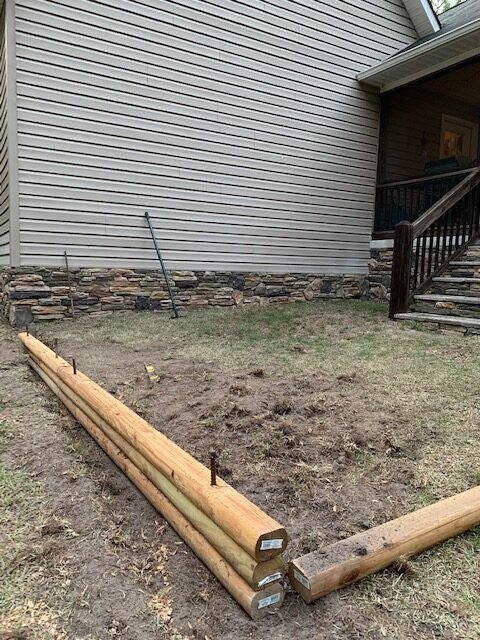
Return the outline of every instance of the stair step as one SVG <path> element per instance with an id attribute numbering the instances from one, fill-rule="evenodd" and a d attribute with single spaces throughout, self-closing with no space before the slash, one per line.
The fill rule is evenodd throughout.
<path id="1" fill-rule="evenodd" d="M 433 282 L 445 283 L 450 284 L 480 284 L 480 278 L 472 277 L 466 277 L 444 276 L 433 277 Z"/>
<path id="2" fill-rule="evenodd" d="M 460 326 L 466 329 L 480 330 L 480 319 L 441 315 L 426 313 L 421 313 L 412 312 L 408 313 L 400 313 L 395 315 L 395 319 L 400 320 L 406 320 L 420 322 L 426 322 L 445 325 Z"/>
<path id="3" fill-rule="evenodd" d="M 449 263 L 449 266 L 460 267 L 458 266 L 465 267 L 465 266 L 472 267 L 480 267 L 480 260 L 464 260 L 462 261 L 453 261 Z"/>
<path id="4" fill-rule="evenodd" d="M 435 294 L 425 294 L 413 296 L 415 300 L 433 302 L 452 302 L 458 304 L 476 305 L 480 305 L 480 296 L 449 295 Z"/>

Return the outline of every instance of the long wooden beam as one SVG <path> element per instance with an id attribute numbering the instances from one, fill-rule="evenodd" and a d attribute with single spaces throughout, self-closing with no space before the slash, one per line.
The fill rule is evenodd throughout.
<path id="1" fill-rule="evenodd" d="M 89 431 L 92 423 L 103 432 L 108 439 L 115 444 L 144 475 L 217 550 L 254 590 L 259 590 L 268 584 L 281 580 L 285 572 L 285 562 L 282 555 L 263 562 L 258 562 L 248 554 L 220 528 L 179 491 L 174 485 L 132 447 L 63 382 L 39 360 L 34 355 L 30 355 L 29 364 L 38 374 L 63 403 L 77 420 Z M 85 417 L 90 420 L 86 424 Z"/>
<path id="2" fill-rule="evenodd" d="M 284 597 L 284 587 L 278 583 L 267 586 L 261 592 L 254 591 L 240 575 L 228 564 L 217 550 L 211 545 L 155 486 L 103 432 L 103 431 L 67 397 L 61 398 L 69 410 L 86 429 L 107 454 L 167 520 L 171 525 L 234 598 L 253 619 L 257 619 L 282 605 Z M 31 365 L 55 393 L 55 384 L 48 376 L 34 361 Z"/>
<path id="3" fill-rule="evenodd" d="M 369 575 L 385 568 L 400 558 L 412 556 L 480 524 L 480 486 L 471 489 L 331 545 L 296 559 L 289 564 L 288 573 L 291 584 L 308 604 L 335 590 L 353 583 Z"/>
<path id="4" fill-rule="evenodd" d="M 177 487 L 190 500 L 256 560 L 263 561 L 280 554 L 287 546 L 287 533 L 281 525 L 220 478 L 215 486 L 210 485 L 210 471 L 203 465 L 78 370 L 75 375 L 70 364 L 61 358 L 33 336 L 21 333 L 19 337 L 29 352 L 42 362 L 82 399 L 133 447 Z"/>

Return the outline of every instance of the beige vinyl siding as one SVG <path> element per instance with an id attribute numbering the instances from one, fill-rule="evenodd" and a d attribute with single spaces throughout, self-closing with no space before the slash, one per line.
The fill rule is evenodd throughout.
<path id="1" fill-rule="evenodd" d="M 0 265 L 10 265 L 10 232 L 9 209 L 9 191 L 8 158 L 7 123 L 7 97 L 6 48 L 5 25 L 5 7 L 3 4 L 0 15 Z"/>
<path id="2" fill-rule="evenodd" d="M 368 3 L 279 0 L 145 1 L 136 2 L 17 0 L 16 15 L 20 231 L 22 264 L 59 265 L 66 248 L 74 266 L 156 267 L 155 253 L 143 216 L 147 208 L 154 219 L 165 258 L 170 268 L 337 273 L 364 273 L 367 267 L 375 185 L 379 99 L 375 92 L 358 84 L 356 74 L 414 41 L 416 33 L 400 0 L 375 0 Z"/>

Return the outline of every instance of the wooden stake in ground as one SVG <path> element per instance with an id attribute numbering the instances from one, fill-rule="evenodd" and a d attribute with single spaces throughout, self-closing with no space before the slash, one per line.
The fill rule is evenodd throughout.
<path id="1" fill-rule="evenodd" d="M 479 486 L 426 507 L 296 559 L 289 564 L 288 573 L 291 584 L 308 604 L 335 590 L 353 583 L 390 565 L 398 559 L 412 556 L 480 524 L 480 486 Z"/>

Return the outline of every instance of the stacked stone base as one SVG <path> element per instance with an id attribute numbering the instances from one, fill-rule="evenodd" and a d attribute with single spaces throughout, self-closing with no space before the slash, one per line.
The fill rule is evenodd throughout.
<path id="1" fill-rule="evenodd" d="M 367 277 L 355 276 L 328 275 L 320 277 L 316 274 L 272 274 L 194 271 L 171 271 L 170 281 L 179 307 L 185 309 L 230 306 L 274 304 L 328 298 L 368 299 L 369 297 L 382 298 L 384 293 L 374 281 L 371 285 Z M 138 310 L 166 311 L 170 309 L 170 301 L 161 272 L 149 270 L 90 268 L 73 268 L 71 272 L 72 296 L 75 316 L 88 315 L 94 317 L 107 315 L 117 311 Z M 5 268 L 0 271 L 1 296 L 1 314 L 14 326 L 20 327 L 36 321 L 57 320 L 72 317 L 70 294 L 66 270 L 53 268 Z"/>

